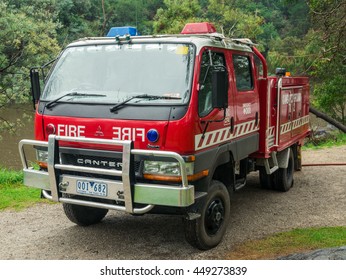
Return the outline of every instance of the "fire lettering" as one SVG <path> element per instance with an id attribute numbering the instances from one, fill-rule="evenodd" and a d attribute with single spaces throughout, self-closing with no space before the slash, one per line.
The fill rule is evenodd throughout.
<path id="1" fill-rule="evenodd" d="M 85 137 L 85 126 L 81 126 L 77 125 L 78 126 L 72 125 L 58 124 L 57 127 L 57 134 L 60 136 L 80 137 Z"/>
<path id="2" fill-rule="evenodd" d="M 145 138 L 145 129 L 143 128 L 131 128 L 125 127 L 123 128 L 119 127 L 113 127 L 113 139 L 116 140 L 129 140 L 134 141 L 138 140 L 142 142 L 144 142 Z"/>

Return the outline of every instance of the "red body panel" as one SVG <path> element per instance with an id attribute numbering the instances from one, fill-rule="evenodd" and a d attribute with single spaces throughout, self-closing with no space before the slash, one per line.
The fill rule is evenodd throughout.
<path id="1" fill-rule="evenodd" d="M 37 115 L 36 122 L 35 139 L 48 141 L 48 136 L 43 133 L 42 125 L 53 124 L 56 129 L 56 135 L 65 136 L 95 138 L 122 140 L 130 140 L 134 141 L 134 148 L 139 149 L 156 149 L 160 146 L 160 150 L 164 150 L 175 151 L 182 154 L 189 152 L 193 152 L 193 142 L 189 141 L 191 133 L 191 128 L 184 120 L 176 121 L 146 121 L 138 120 L 134 121 L 105 119 L 74 118 L 68 117 L 57 117 Z M 149 130 L 153 128 L 157 130 L 160 136 L 159 140 L 154 143 L 148 141 L 146 135 Z M 92 148 L 97 149 L 97 145 L 88 144 L 84 144 L 82 148 Z M 79 143 L 69 143 L 69 146 L 81 147 Z"/>
<path id="2" fill-rule="evenodd" d="M 261 114 L 260 137 L 260 148 L 256 156 L 267 158 L 272 151 L 280 151 L 298 142 L 302 144 L 303 140 L 309 133 L 309 87 L 308 78 L 304 77 L 282 77 L 282 88 L 280 92 L 280 98 L 278 101 L 278 87 L 279 77 L 269 77 L 268 80 L 264 80 L 260 81 L 260 104 Z"/>

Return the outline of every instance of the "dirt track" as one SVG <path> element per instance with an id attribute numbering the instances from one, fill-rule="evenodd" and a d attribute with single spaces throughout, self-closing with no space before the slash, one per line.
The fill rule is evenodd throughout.
<path id="1" fill-rule="evenodd" d="M 231 222 L 224 240 L 217 248 L 204 252 L 192 248 L 185 242 L 183 230 L 181 224 L 181 218 L 177 217 L 154 215 L 147 215 L 140 217 L 135 217 L 121 213 L 110 212 L 100 224 L 84 228 L 73 224 L 64 216 L 61 204 L 43 205 L 32 207 L 21 212 L 6 211 L 0 213 L 0 259 L 181 259 L 223 259 L 235 244 L 251 239 L 256 239 L 274 233 L 300 227 L 329 226 L 346 225 L 346 166 L 328 166 L 324 167 L 306 167 L 300 172 L 295 173 L 294 187 L 288 193 L 281 193 L 260 188 L 257 174 L 250 176 L 247 187 L 234 194 L 231 200 Z M 346 146 L 314 151 L 307 151 L 303 153 L 303 163 L 332 162 L 346 162 Z"/>

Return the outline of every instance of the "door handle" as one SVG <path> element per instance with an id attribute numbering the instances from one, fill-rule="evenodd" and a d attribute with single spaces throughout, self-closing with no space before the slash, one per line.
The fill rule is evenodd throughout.
<path id="1" fill-rule="evenodd" d="M 234 117 L 231 117 L 230 124 L 230 132 L 233 133 L 234 131 Z"/>

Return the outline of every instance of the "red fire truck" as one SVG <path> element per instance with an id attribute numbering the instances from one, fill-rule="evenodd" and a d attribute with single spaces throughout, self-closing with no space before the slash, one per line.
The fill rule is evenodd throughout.
<path id="1" fill-rule="evenodd" d="M 43 196 L 53 201 L 61 202 L 67 217 L 76 224 L 86 226 L 100 222 L 110 210 L 117 210 L 136 215 L 148 213 L 176 214 L 182 216 L 186 239 L 192 245 L 203 250 L 215 247 L 222 239 L 230 220 L 230 194 L 246 185 L 247 174 L 258 170 L 261 186 L 281 191 L 287 191 L 293 186 L 293 172 L 301 168 L 301 147 L 305 138 L 309 133 L 309 86 L 307 77 L 288 77 L 284 69 L 278 68 L 275 75 L 269 77 L 265 59 L 250 40 L 224 38 L 211 23 L 194 23 L 186 25 L 179 35 L 136 36 L 112 34 L 108 37 L 88 38 L 81 39 L 67 46 L 44 77 L 44 88 L 41 95 L 42 68 L 31 68 L 31 80 L 33 99 L 36 105 L 35 126 L 35 140 L 23 140 L 18 144 L 24 168 L 24 184 L 42 189 Z M 39 168 L 30 167 L 27 150 L 34 148 Z"/>

